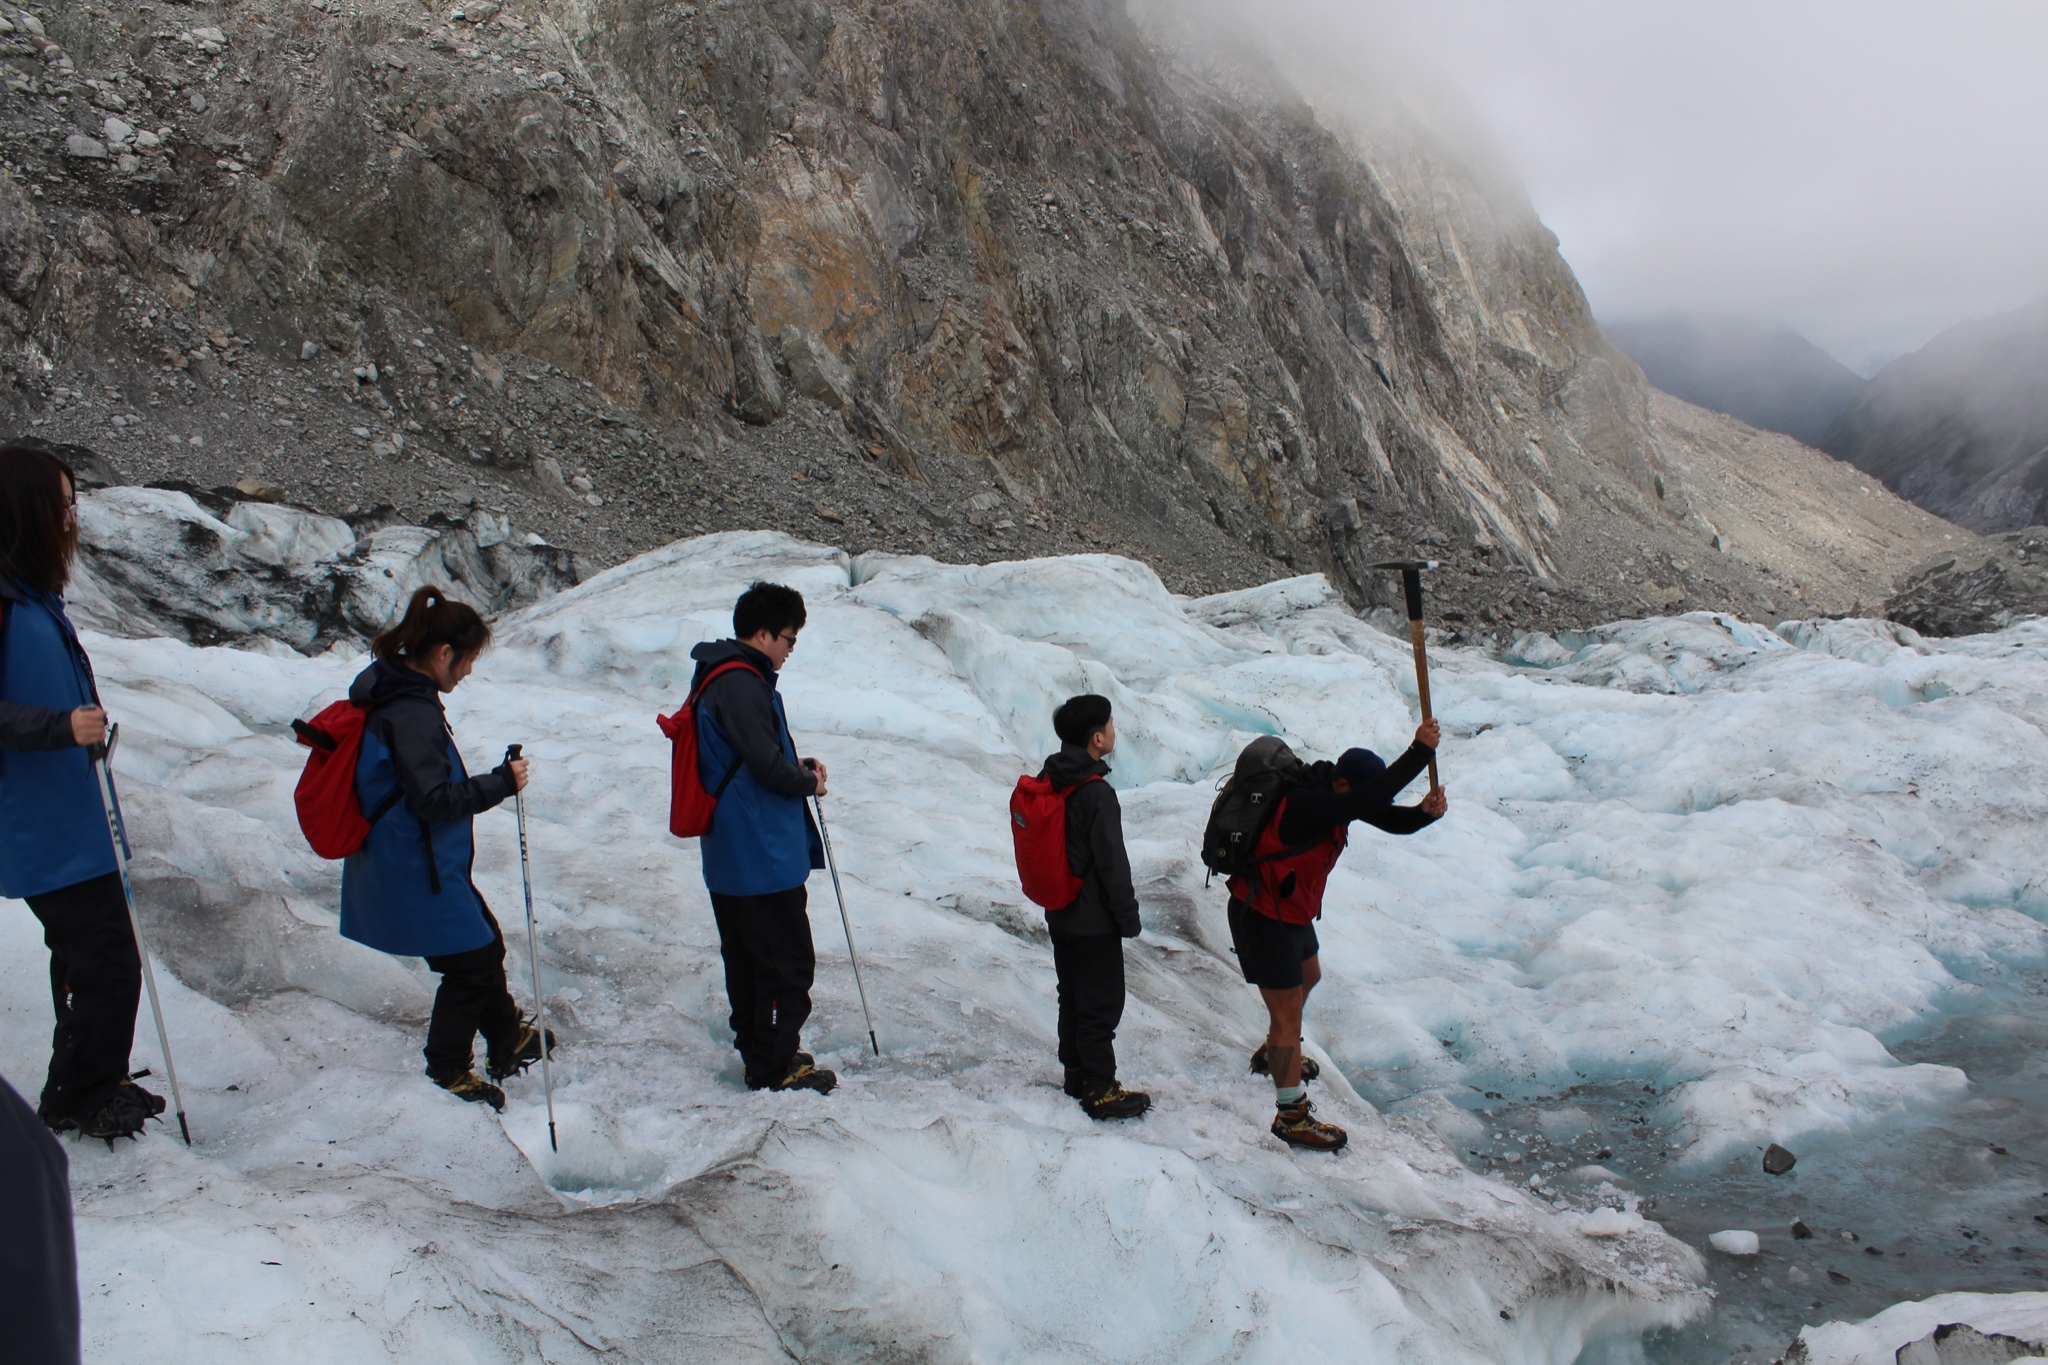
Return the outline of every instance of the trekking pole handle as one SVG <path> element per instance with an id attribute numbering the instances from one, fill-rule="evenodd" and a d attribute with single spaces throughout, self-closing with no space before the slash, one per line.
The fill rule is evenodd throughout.
<path id="1" fill-rule="evenodd" d="M 522 757 L 523 745 L 514 743 L 507 746 L 506 755 L 506 761 L 517 761 Z"/>

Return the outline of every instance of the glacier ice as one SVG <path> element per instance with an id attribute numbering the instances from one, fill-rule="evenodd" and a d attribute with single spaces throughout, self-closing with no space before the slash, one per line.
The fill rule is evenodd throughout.
<path id="1" fill-rule="evenodd" d="M 2048 886 L 2036 845 L 2048 775 L 2048 624 L 1937 642 L 1846 621 L 1767 628 L 1707 614 L 1615 625 L 1586 641 L 1523 642 L 1508 660 L 1442 650 L 1433 676 L 1453 818 L 1406 841 L 1361 832 L 1333 877 L 1308 1047 L 1326 1063 L 1321 1103 L 1354 1137 L 1335 1161 L 1283 1151 L 1263 1133 L 1271 1098 L 1243 1066 L 1264 1018 L 1230 958 L 1220 887 L 1205 888 L 1193 847 L 1220 771 L 1252 734 L 1278 733 L 1319 758 L 1355 742 L 1395 751 L 1414 729 L 1409 646 L 1357 620 L 1313 577 L 1188 602 L 1139 565 L 1102 556 L 976 567 L 842 552 L 765 533 L 726 533 L 667 546 L 512 615 L 449 712 L 473 767 L 520 741 L 537 764 L 529 802 L 544 981 L 557 1022 L 561 1153 L 548 1151 L 538 1079 L 517 1081 L 502 1121 L 447 1099 L 417 1075 L 431 974 L 335 936 L 336 869 L 307 854 L 291 821 L 292 719 L 337 696 L 362 661 L 345 646 L 312 657 L 92 634 L 89 643 L 125 740 L 118 760 L 198 1149 L 72 1150 L 91 1352 L 193 1360 L 416 1358 L 856 1358 L 889 1344 L 936 1359 L 1574 1359 L 1585 1342 L 1677 1322 L 1698 1308 L 1702 1262 L 1589 1169 L 1549 1184 L 1506 1185 L 1460 1163 L 1488 1090 L 1527 1097 L 1587 1079 L 1654 1084 L 1659 1124 L 1699 1164 L 1773 1141 L 1859 1133 L 1951 1100 L 1967 1083 L 1953 1067 L 1898 1064 L 1883 1040 L 1928 1024 L 2000 965 L 2043 958 Z M 870 1060 L 827 884 L 812 883 L 821 985 L 807 1044 L 845 1080 L 830 1099 L 749 1094 L 728 1045 L 715 938 L 692 847 L 665 835 L 666 752 L 652 721 L 688 688 L 691 645 L 724 634 L 735 593 L 764 576 L 804 590 L 812 616 L 783 682 L 799 743 L 833 768 L 829 813 L 885 1056 Z M 1050 706 L 1083 685 L 1116 697 L 1123 740 L 1116 766 L 1147 933 L 1129 948 L 1132 1001 L 1119 1042 L 1126 1078 L 1158 1099 L 1141 1124 L 1094 1126 L 1058 1093 L 1050 954 L 1015 885 L 1002 811 L 1010 783 L 1048 748 Z M 0 1068 L 31 1086 L 45 1056 L 48 1005 L 32 919 L 17 905 L 0 917 Z M 477 882 L 512 929 L 515 982 L 525 978 L 510 811 L 480 818 Z"/>

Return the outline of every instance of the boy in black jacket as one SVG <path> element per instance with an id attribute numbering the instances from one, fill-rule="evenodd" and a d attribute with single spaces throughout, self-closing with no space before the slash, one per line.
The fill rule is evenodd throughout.
<path id="1" fill-rule="evenodd" d="M 1065 810 L 1068 865 L 1083 887 L 1069 906 L 1046 912 L 1059 990 L 1059 1058 L 1065 1070 L 1064 1090 L 1094 1119 L 1140 1117 L 1150 1106 L 1148 1094 L 1124 1090 L 1117 1082 L 1113 1042 L 1126 1000 L 1121 940 L 1140 934 L 1139 909 L 1121 829 L 1120 802 L 1105 779 L 1111 770 L 1103 758 L 1115 749 L 1116 733 L 1109 700 L 1091 693 L 1071 698 L 1054 711 L 1053 724 L 1063 748 L 1047 758 L 1041 774 L 1067 795 Z"/>

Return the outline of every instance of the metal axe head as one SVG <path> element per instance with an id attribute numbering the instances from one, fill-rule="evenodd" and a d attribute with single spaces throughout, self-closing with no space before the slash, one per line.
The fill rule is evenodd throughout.
<path id="1" fill-rule="evenodd" d="M 1412 622 L 1419 622 L 1422 618 L 1421 570 L 1435 570 L 1439 565 L 1439 561 L 1417 560 L 1396 560 L 1376 563 L 1368 567 L 1375 569 L 1398 571 L 1402 573 L 1408 619 Z"/>

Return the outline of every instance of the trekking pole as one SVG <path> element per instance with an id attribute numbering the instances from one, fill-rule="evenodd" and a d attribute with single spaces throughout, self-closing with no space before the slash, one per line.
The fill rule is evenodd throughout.
<path id="1" fill-rule="evenodd" d="M 129 862 L 129 847 L 111 776 L 111 751 L 118 737 L 118 724 L 109 727 L 107 741 L 89 746 L 89 758 L 97 779 L 128 913 L 140 960 L 143 978 L 165 1064 L 175 1112 L 181 1135 L 189 1148 L 193 1145 L 165 1026 L 149 953 L 133 890 Z"/>
<path id="2" fill-rule="evenodd" d="M 821 798 L 813 796 L 812 801 L 816 811 L 819 828 L 829 870 L 848 943 L 849 953 L 856 985 L 874 1054 L 879 1058 L 881 1054 L 861 976 L 842 889 L 827 825 L 823 815 Z"/>
<path id="3" fill-rule="evenodd" d="M 1426 722 L 1432 718 L 1423 624 L 1421 570 L 1438 568 L 1438 561 L 1407 560 L 1382 562 L 1369 566 L 1375 569 L 1401 571 L 1415 663 L 1421 718 Z M 1428 764 L 1432 795 L 1440 789 L 1436 757 L 1433 752 Z"/>
<path id="4" fill-rule="evenodd" d="M 522 795 L 515 784 L 514 800 L 517 823 L 533 994 L 536 1008 L 536 1022 L 542 1050 L 541 1057 L 551 1151 L 558 1151 L 555 1113 L 552 1101 L 551 1054 L 538 961 L 531 873 Z M 505 758 L 508 763 L 520 759 L 523 745 L 508 745 Z"/>

